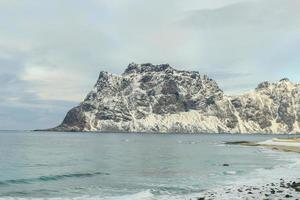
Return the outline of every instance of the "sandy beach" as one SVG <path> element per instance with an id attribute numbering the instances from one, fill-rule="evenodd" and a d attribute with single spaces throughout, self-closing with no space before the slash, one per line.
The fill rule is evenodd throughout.
<path id="1" fill-rule="evenodd" d="M 239 141 L 233 142 L 228 142 L 225 144 L 238 145 L 255 146 L 259 146 L 266 147 L 271 149 L 276 150 L 287 152 L 293 152 L 300 153 L 300 138 L 274 138 L 272 139 L 260 142 Z"/>

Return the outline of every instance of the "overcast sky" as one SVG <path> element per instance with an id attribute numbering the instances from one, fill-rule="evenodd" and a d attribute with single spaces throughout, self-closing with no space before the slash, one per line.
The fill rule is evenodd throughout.
<path id="1" fill-rule="evenodd" d="M 82 100 L 96 81 L 99 73 L 102 69 L 119 75 L 130 62 L 142 63 L 149 62 L 155 64 L 168 63 L 178 69 L 196 70 L 203 74 L 207 74 L 218 82 L 220 87 L 228 94 L 237 94 L 255 88 L 258 83 L 265 80 L 275 81 L 286 76 L 295 82 L 300 82 L 300 0 L 132 0 L 0 0 L 0 129 L 30 129 L 51 127 L 59 124 L 67 111 Z"/>

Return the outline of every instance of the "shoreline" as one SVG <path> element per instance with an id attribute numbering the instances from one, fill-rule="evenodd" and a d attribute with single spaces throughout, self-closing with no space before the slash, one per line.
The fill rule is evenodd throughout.
<path id="1" fill-rule="evenodd" d="M 195 197 L 190 200 L 215 200 L 234 199 L 238 200 L 239 199 L 262 199 L 266 200 L 277 199 L 300 199 L 300 179 L 296 178 L 293 180 L 285 180 L 282 178 L 278 181 L 260 185 L 251 185 L 231 186 L 227 186 L 217 189 L 207 191 L 202 193 L 196 197 Z"/>
<path id="2" fill-rule="evenodd" d="M 207 200 L 240 199 L 259 199 L 263 200 L 282 199 L 289 199 L 300 200 L 300 178 L 296 176 L 293 178 L 289 177 L 276 179 L 271 182 L 267 182 L 259 184 L 251 184 L 231 185 L 211 190 L 206 191 L 191 200 Z M 277 151 L 286 152 L 300 153 L 300 138 L 286 138 L 282 139 L 275 138 L 261 142 L 243 141 L 239 141 L 227 142 L 224 144 L 231 145 L 239 145 L 257 147 L 262 147 Z M 284 177 L 283 173 L 281 177 Z"/>
<path id="3" fill-rule="evenodd" d="M 82 130 L 56 130 L 51 128 L 49 129 L 43 129 L 23 130 L 19 130 L 21 131 L 40 132 L 56 132 L 61 133 L 59 132 L 72 133 L 121 133 L 131 133 L 160 134 L 193 134 L 197 135 L 206 134 L 213 134 L 217 135 L 221 134 L 226 135 L 275 135 L 279 135 L 285 136 L 289 135 L 296 136 L 300 136 L 300 132 L 295 132 L 287 134 L 286 133 L 272 132 L 273 133 L 265 132 L 246 132 L 248 133 L 240 132 L 220 132 L 198 131 L 191 132 L 187 131 L 164 131 L 166 132 L 160 131 L 132 131 L 112 130 L 96 130 L 92 131 Z"/>
<path id="4" fill-rule="evenodd" d="M 270 149 L 275 150 L 286 152 L 289 152 L 300 153 L 300 138 L 291 138 L 283 139 L 273 138 L 273 139 L 261 142 L 242 141 L 226 142 L 225 143 L 225 144 L 230 145 L 235 145 L 252 146 L 265 147 Z"/>

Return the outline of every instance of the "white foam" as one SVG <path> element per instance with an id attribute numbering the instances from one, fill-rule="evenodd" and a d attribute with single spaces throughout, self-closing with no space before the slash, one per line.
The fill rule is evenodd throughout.
<path id="1" fill-rule="evenodd" d="M 139 192 L 135 194 L 118 196 L 105 197 L 97 196 L 83 196 L 70 198 L 66 197 L 54 198 L 22 198 L 4 197 L 0 198 L 0 200 L 181 200 L 193 198 L 193 197 L 196 198 L 197 196 L 185 195 L 187 196 L 181 195 L 173 195 L 175 196 L 167 195 L 162 195 L 154 196 L 150 189 L 145 191 Z"/>
<path id="2" fill-rule="evenodd" d="M 235 171 L 225 171 L 224 174 L 227 175 L 234 175 L 238 173 Z"/>
<path id="3" fill-rule="evenodd" d="M 130 195 L 114 196 L 109 197 L 93 196 L 84 196 L 68 198 L 68 197 L 49 198 L 27 198 L 15 197 L 17 198 L 9 197 L 4 197 L 0 198 L 0 200 L 153 200 L 153 195 L 150 190 L 146 190 L 135 194 Z"/>

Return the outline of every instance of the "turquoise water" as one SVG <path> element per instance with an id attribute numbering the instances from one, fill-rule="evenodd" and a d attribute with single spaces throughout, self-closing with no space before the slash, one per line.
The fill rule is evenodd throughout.
<path id="1" fill-rule="evenodd" d="M 260 141 L 275 137 L 264 135 L 247 136 L 237 135 L 216 135 L 154 134 L 82 133 L 57 133 L 10 131 L 0 131 L 0 199 L 6 199 L 12 197 L 19 199 L 43 198 L 54 199 L 66 199 L 70 198 L 87 199 L 183 199 L 206 190 L 249 181 L 262 181 L 271 181 L 278 178 L 287 176 L 294 177 L 300 175 L 295 169 L 299 169 L 299 154 L 278 152 L 256 147 L 233 146 L 223 145 L 224 141 L 232 141 L 243 140 Z M 282 174 L 281 172 L 288 169 L 288 173 Z M 230 164 L 224 167 L 223 164 Z"/>

